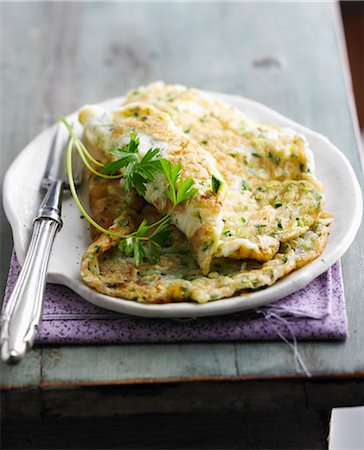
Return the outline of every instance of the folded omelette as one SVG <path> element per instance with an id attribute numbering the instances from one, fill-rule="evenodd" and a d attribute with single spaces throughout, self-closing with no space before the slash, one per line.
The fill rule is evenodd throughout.
<path id="1" fill-rule="evenodd" d="M 84 141 L 95 157 L 104 163 L 116 158 L 107 151 L 110 147 L 122 147 L 130 141 L 130 132 L 136 133 L 139 139 L 138 155 L 141 159 L 150 148 L 158 148 L 161 156 L 173 165 L 180 164 L 183 177 L 193 177 L 196 194 L 176 208 L 171 217 L 171 230 L 167 245 L 161 249 L 161 256 L 158 262 L 144 261 L 137 266 L 134 260 L 118 250 L 119 238 L 93 232 L 95 240 L 86 251 L 82 263 L 81 277 L 89 286 L 105 294 L 147 303 L 159 303 L 183 301 L 205 302 L 231 296 L 235 293 L 267 286 L 318 257 L 325 247 L 332 217 L 323 208 L 322 186 L 314 174 L 313 155 L 305 139 L 291 129 L 257 123 L 239 111 L 194 89 L 159 82 L 130 92 L 123 105 L 110 111 L 96 106 L 87 106 L 81 110 L 79 118 L 84 127 Z M 126 234 L 134 232 L 145 218 L 150 223 L 162 217 L 171 208 L 165 193 L 167 180 L 161 175 L 146 185 L 146 190 L 142 197 L 133 190 L 129 193 L 123 180 L 105 180 L 91 175 L 89 182 L 91 212 L 95 220 L 103 226 L 117 233 Z M 218 180 L 219 190 L 214 189 L 213 180 Z"/>

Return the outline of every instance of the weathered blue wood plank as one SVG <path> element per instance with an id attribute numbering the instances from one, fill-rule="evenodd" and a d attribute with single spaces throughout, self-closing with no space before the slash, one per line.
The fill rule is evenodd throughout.
<path id="1" fill-rule="evenodd" d="M 21 366 L 17 365 L 9 366 L 0 361 L 0 386 L 5 389 L 14 388 L 26 388 L 39 386 L 41 378 L 41 351 L 39 350 L 33 350 L 28 354 L 26 359 L 22 362 Z"/>
<path id="2" fill-rule="evenodd" d="M 158 345 L 136 345 L 99 346 L 91 347 L 80 346 L 72 348 L 65 347 L 50 349 L 46 347 L 43 351 L 43 384 L 48 386 L 70 382 L 76 385 L 95 381 L 104 383 L 147 381 L 157 381 L 161 379 L 173 380 L 234 377 L 236 373 L 234 348 L 232 344 Z M 89 370 L 92 363 L 92 376 Z"/>
<path id="3" fill-rule="evenodd" d="M 326 3 L 209 3 L 39 3 L 35 4 L 2 4 L 2 42 L 13 43 L 2 47 L 2 104 L 3 112 L 2 156 L 5 168 L 28 140 L 61 113 L 68 113 L 81 105 L 120 95 L 128 89 L 157 79 L 246 96 L 262 102 L 329 137 L 348 157 L 359 176 L 359 167 L 357 149 L 346 89 L 345 76 L 335 24 L 337 10 L 335 5 Z M 272 343 L 145 345 L 93 347 L 65 347 L 43 349 L 42 383 L 119 382 L 134 380 L 211 377 L 250 377 L 296 375 L 291 350 L 280 342 Z M 351 335 L 346 343 L 307 343 L 299 346 L 309 368 L 317 375 L 353 374 L 364 372 L 364 355 L 362 351 L 364 306 L 362 300 L 364 252 L 364 231 L 362 227 L 355 242 L 343 259 L 343 266 Z M 5 260 L 10 256 L 10 230 L 2 223 L 2 238 Z M 21 379 L 35 380 L 22 365 L 16 369 Z M 6 382 L 11 384 L 12 372 L 7 372 Z"/>

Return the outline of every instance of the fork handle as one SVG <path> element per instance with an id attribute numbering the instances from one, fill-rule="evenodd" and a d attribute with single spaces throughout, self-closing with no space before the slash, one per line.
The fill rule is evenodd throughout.
<path id="1" fill-rule="evenodd" d="M 62 226 L 62 221 L 60 217 L 60 199 L 62 184 L 56 181 L 49 189 L 37 214 L 34 221 L 32 235 L 25 261 L 11 295 L 3 311 L 1 320 L 2 324 L 1 335 L 1 357 L 5 362 L 15 363 L 21 360 L 28 349 L 32 347 L 35 338 L 38 332 L 41 319 L 48 264 L 53 242 L 57 232 Z"/>

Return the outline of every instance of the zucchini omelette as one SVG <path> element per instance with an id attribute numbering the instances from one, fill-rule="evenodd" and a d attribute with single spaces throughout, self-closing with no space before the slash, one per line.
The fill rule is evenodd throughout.
<path id="1" fill-rule="evenodd" d="M 269 286 L 284 276 L 317 258 L 325 248 L 332 216 L 324 210 L 322 186 L 315 176 L 313 155 L 305 138 L 291 129 L 258 123 L 238 110 L 195 89 L 158 82 L 130 92 L 120 107 L 109 110 L 94 106 L 86 106 L 80 111 L 79 119 L 84 128 L 84 143 L 93 157 L 104 165 L 112 163 L 133 144 L 133 155 L 142 162 L 152 149 L 155 160 L 161 158 L 181 176 L 175 183 L 176 188 L 191 179 L 190 193 L 183 202 L 173 204 L 172 194 L 168 194 L 168 177 L 161 171 L 150 176 L 142 189 L 131 189 L 125 176 L 129 166 L 122 165 L 117 169 L 122 178 L 106 179 L 91 173 L 89 180 L 89 193 L 92 216 L 97 223 L 109 230 L 109 234 L 92 230 L 93 241 L 82 258 L 81 277 L 87 285 L 104 294 L 145 303 L 161 303 L 191 301 L 202 303 Z M 158 258 L 149 258 L 144 249 L 138 262 L 132 252 L 122 245 L 120 236 L 133 234 L 144 225 L 163 221 L 165 216 L 170 220 L 166 238 L 158 244 Z"/>

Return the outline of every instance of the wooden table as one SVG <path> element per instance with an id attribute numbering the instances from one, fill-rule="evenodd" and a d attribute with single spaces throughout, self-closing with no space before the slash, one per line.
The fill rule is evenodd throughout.
<path id="1" fill-rule="evenodd" d="M 67 114 L 82 105 L 123 94 L 127 89 L 159 79 L 248 97 L 262 102 L 301 123 L 324 134 L 345 153 L 361 180 L 358 133 L 339 12 L 336 4 L 270 3 L 133 3 L 1 3 L 1 91 L 2 97 L 1 176 L 19 151 L 40 131 L 53 123 L 57 114 Z M 42 445 L 57 448 L 304 448 L 324 448 L 328 411 L 334 406 L 364 404 L 364 282 L 364 230 L 362 226 L 354 243 L 342 259 L 350 330 L 347 342 L 306 342 L 299 345 L 300 352 L 313 375 L 312 380 L 297 374 L 291 350 L 282 342 L 268 342 L 79 346 L 48 346 L 35 348 L 18 367 L 2 367 L 3 409 L 6 419 L 5 441 L 9 447 L 38 448 Z M 3 291 L 12 245 L 10 230 L 1 210 L 1 280 Z M 16 437 L 13 432 L 20 423 L 23 431 Z"/>

